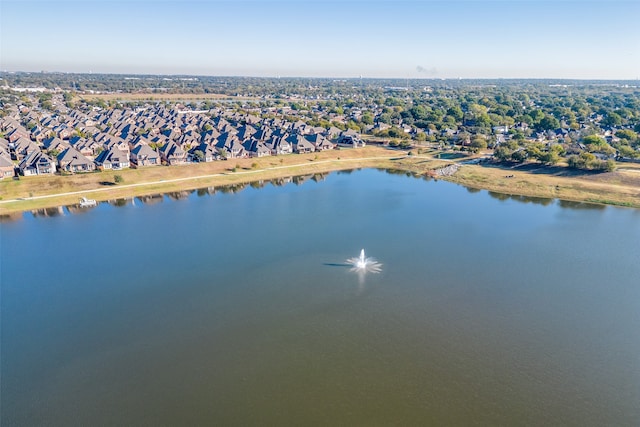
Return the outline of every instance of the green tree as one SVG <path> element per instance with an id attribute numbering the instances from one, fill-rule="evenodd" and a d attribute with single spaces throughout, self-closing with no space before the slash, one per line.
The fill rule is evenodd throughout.
<path id="1" fill-rule="evenodd" d="M 618 126 L 622 124 L 622 117 L 618 114 L 614 112 L 609 112 L 602 122 L 605 126 Z"/>
<path id="2" fill-rule="evenodd" d="M 638 138 L 638 134 L 632 130 L 628 129 L 622 129 L 617 131 L 616 131 L 615 135 L 619 138 L 623 139 L 630 142 L 634 141 Z"/>
<path id="3" fill-rule="evenodd" d="M 602 137 L 595 135 L 588 135 L 583 138 L 583 143 L 587 145 L 602 145 L 606 144 L 606 141 Z"/>
<path id="4" fill-rule="evenodd" d="M 204 162 L 205 160 L 205 155 L 203 151 L 201 150 L 195 150 L 193 154 L 194 154 L 194 158 L 195 158 L 197 162 Z"/>
<path id="5" fill-rule="evenodd" d="M 518 162 L 523 162 L 528 159 L 528 154 L 527 150 L 521 149 L 514 151 L 511 156 L 511 160 Z"/>
<path id="6" fill-rule="evenodd" d="M 370 112 L 366 112 L 362 115 L 361 120 L 362 124 L 371 125 L 374 123 L 374 119 L 372 114 Z"/>
<path id="7" fill-rule="evenodd" d="M 378 122 L 380 123 L 391 124 L 391 114 L 387 113 L 383 113 L 378 116 Z"/>
<path id="8" fill-rule="evenodd" d="M 426 133 L 422 132 L 418 132 L 415 136 L 414 140 L 422 142 L 426 141 L 427 138 Z"/>
<path id="9" fill-rule="evenodd" d="M 404 104 L 403 101 L 397 98 L 391 97 L 389 97 L 385 99 L 385 105 L 388 106 L 401 106 Z"/>
<path id="10" fill-rule="evenodd" d="M 490 127 L 491 125 L 491 120 L 488 114 L 480 114 L 475 118 L 475 122 L 477 126 L 484 127 Z"/>
<path id="11" fill-rule="evenodd" d="M 640 157 L 640 152 L 637 151 L 631 147 L 626 145 L 621 145 L 618 149 L 621 156 L 625 157 L 636 158 Z"/>
<path id="12" fill-rule="evenodd" d="M 461 108 L 457 105 L 455 105 L 447 110 L 447 115 L 454 118 L 456 122 L 457 122 L 461 121 L 464 116 L 464 114 Z"/>
<path id="13" fill-rule="evenodd" d="M 500 146 L 494 150 L 494 157 L 500 161 L 506 161 L 511 160 L 512 151 L 510 150 L 506 147 L 502 145 Z"/>
<path id="14" fill-rule="evenodd" d="M 545 115 L 540 121 L 538 124 L 537 129 L 542 130 L 554 130 L 559 128 L 560 126 L 559 120 L 550 115 Z"/>
<path id="15" fill-rule="evenodd" d="M 473 138 L 471 142 L 471 147 L 472 147 L 476 149 L 486 149 L 487 147 L 487 142 L 486 138 L 480 135 L 478 135 Z"/>
<path id="16" fill-rule="evenodd" d="M 360 132 L 361 130 L 360 126 L 355 122 L 355 121 L 351 120 L 347 123 L 347 128 L 350 129 Z"/>
<path id="17" fill-rule="evenodd" d="M 544 153 L 542 153 L 540 157 L 539 155 L 539 160 L 544 163 L 551 165 L 554 165 L 558 163 L 560 159 L 560 157 L 557 152 L 553 151 L 549 151 Z"/>
<path id="18" fill-rule="evenodd" d="M 544 149 L 544 145 L 539 143 L 532 143 L 534 144 L 529 144 L 526 149 L 527 154 L 529 158 L 539 160 L 542 158 Z"/>
<path id="19" fill-rule="evenodd" d="M 531 117 L 532 123 L 530 124 L 536 124 L 540 123 L 545 116 L 544 112 L 543 111 L 539 109 L 535 109 L 530 112 L 529 115 Z"/>
<path id="20" fill-rule="evenodd" d="M 607 143 L 605 139 L 599 136 L 595 135 L 588 135 L 583 138 L 583 143 L 587 145 L 587 149 L 591 152 L 595 152 L 607 154 L 612 154 L 616 151 Z"/>
<path id="21" fill-rule="evenodd" d="M 555 153 L 559 156 L 563 156 L 566 154 L 566 150 L 565 149 L 562 145 L 558 144 L 557 144 L 550 146 L 550 151 L 554 152 Z"/>
<path id="22" fill-rule="evenodd" d="M 409 112 L 415 120 L 426 120 L 428 111 L 425 107 L 421 105 L 419 105 L 412 107 L 409 111 Z"/>

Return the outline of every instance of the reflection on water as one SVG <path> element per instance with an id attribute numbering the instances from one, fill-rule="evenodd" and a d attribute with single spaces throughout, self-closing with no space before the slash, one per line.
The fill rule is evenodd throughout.
<path id="1" fill-rule="evenodd" d="M 108 204 L 115 207 L 124 207 L 134 202 L 134 198 L 118 198 L 120 199 L 116 199 L 107 201 Z"/>
<path id="2" fill-rule="evenodd" d="M 560 206 L 564 208 L 584 210 L 602 210 L 606 209 L 606 205 L 597 204 L 593 203 L 582 202 L 559 200 L 558 202 Z"/>
<path id="3" fill-rule="evenodd" d="M 318 183 L 325 180 L 331 173 L 316 173 L 277 178 L 266 180 L 260 180 L 244 183 L 216 186 L 211 186 L 197 189 L 142 196 L 138 196 L 134 198 L 122 198 L 106 201 L 110 205 L 116 207 L 124 207 L 130 204 L 135 204 L 136 200 L 145 204 L 154 204 L 162 202 L 165 196 L 172 200 L 178 201 L 187 199 L 194 193 L 201 197 L 214 195 L 218 192 L 225 194 L 233 194 L 238 193 L 248 187 L 259 189 L 268 184 L 278 187 L 292 183 L 299 186 L 311 181 Z M 514 201 L 522 203 L 530 203 L 545 206 L 553 204 L 556 200 L 561 208 L 586 210 L 604 210 L 608 206 L 594 203 L 579 202 L 509 194 L 492 191 L 487 191 L 488 195 L 494 199 L 502 201 Z M 50 217 L 61 216 L 67 213 L 75 214 L 89 212 L 92 208 L 80 207 L 78 203 L 62 207 L 44 208 L 30 211 L 34 217 Z M 421 178 L 426 181 L 433 180 L 429 175 L 416 173 L 392 168 L 376 168 L 390 175 L 396 175 L 417 178 Z M 9 222 L 23 217 L 24 213 L 0 214 L 0 222 Z M 362 169 L 357 168 L 332 172 L 338 175 L 349 175 Z M 469 187 L 464 187 L 468 193 L 477 193 L 485 190 Z"/>
<path id="4" fill-rule="evenodd" d="M 178 201 L 182 200 L 186 200 L 191 194 L 195 192 L 195 190 L 182 190 L 184 191 L 169 192 L 165 193 L 165 195 L 174 200 Z"/>
<path id="5" fill-rule="evenodd" d="M 269 181 L 273 186 L 278 187 L 283 186 L 291 182 L 292 182 L 292 177 L 280 177 L 282 178 L 277 178 L 269 180 Z"/>
<path id="6" fill-rule="evenodd" d="M 265 185 L 266 184 L 264 180 L 259 180 L 257 181 L 253 181 L 249 183 L 250 187 L 257 189 L 263 188 Z"/>
<path id="7" fill-rule="evenodd" d="M 225 194 L 231 194 L 238 193 L 245 189 L 249 184 L 247 183 L 240 183 L 236 184 L 233 184 L 221 186 L 217 186 L 216 189 L 219 192 Z"/>
<path id="8" fill-rule="evenodd" d="M 23 218 L 23 213 L 21 212 L 14 212 L 16 213 L 4 214 L 0 214 L 0 223 L 5 222 L 9 222 L 18 220 Z"/>
<path id="9" fill-rule="evenodd" d="M 63 205 L 58 207 L 45 208 L 33 210 L 31 212 L 34 217 L 54 217 L 61 216 L 65 215 L 65 211 Z"/>
<path id="10" fill-rule="evenodd" d="M 301 185 L 305 183 L 310 180 L 311 180 L 317 183 L 325 180 L 329 173 L 315 173 L 313 174 L 298 175 L 287 178 L 293 183 L 296 185 Z"/>
<path id="11" fill-rule="evenodd" d="M 509 200 L 511 199 L 511 195 L 504 193 L 496 192 L 492 191 L 488 191 L 488 195 L 493 198 L 497 200 L 504 201 Z"/>
<path id="12" fill-rule="evenodd" d="M 301 187 L 267 188 L 224 197 L 198 198 L 219 191 L 212 188 L 196 191 L 186 200 L 149 207 L 137 201 L 119 209 L 105 203 L 78 218 L 25 220 L 0 226 L 2 270 L 0 309 L 2 316 L 1 425 L 519 425 L 640 426 L 639 303 L 640 217 L 637 210 L 610 208 L 603 212 L 516 201 L 505 203 L 447 182 L 429 182 L 365 169 L 348 177 L 333 175 L 320 185 L 309 179 Z M 384 270 L 360 279 L 344 261 L 363 247 L 384 262 Z M 363 251 L 355 263 L 367 264 Z M 163 195 L 145 199 L 157 204 Z"/>
<path id="13" fill-rule="evenodd" d="M 470 156 L 464 153 L 439 153 L 437 157 L 437 158 L 441 159 L 454 160 L 462 159 Z"/>
<path id="14" fill-rule="evenodd" d="M 356 169 L 350 169 L 340 170 L 336 172 L 339 175 L 349 175 L 356 171 L 361 170 L 358 168 L 354 168 Z"/>
<path id="15" fill-rule="evenodd" d="M 74 205 L 69 205 L 65 206 L 66 209 L 68 213 L 73 214 L 83 214 L 91 211 L 97 207 L 97 203 L 95 206 L 80 206 L 80 204 L 72 204 Z"/>
<path id="16" fill-rule="evenodd" d="M 315 182 L 320 182 L 325 180 L 328 174 L 329 173 L 316 173 L 312 175 L 311 179 Z"/>
<path id="17" fill-rule="evenodd" d="M 214 195 L 216 191 L 216 188 L 213 186 L 209 186 L 211 187 L 200 188 L 196 190 L 197 195 L 200 197 Z"/>
<path id="18" fill-rule="evenodd" d="M 517 195 L 501 193 L 492 191 L 488 191 L 488 194 L 493 198 L 502 201 L 510 200 L 519 202 L 524 203 L 529 203 L 538 204 L 543 206 L 547 206 L 553 203 L 555 199 L 521 195 Z"/>
<path id="19" fill-rule="evenodd" d="M 504 201 L 508 200 L 523 203 L 529 203 L 547 206 L 552 204 L 557 201 L 557 202 L 562 208 L 573 209 L 577 209 L 602 210 L 606 209 L 606 205 L 583 202 L 570 201 L 557 199 L 537 197 L 533 196 L 515 195 L 491 191 L 487 191 L 487 194 L 491 197 L 497 200 Z M 466 188 L 470 192 L 476 192 L 481 190 L 473 190 L 470 188 Z"/>
<path id="20" fill-rule="evenodd" d="M 292 182 L 296 185 L 300 185 L 305 183 L 306 182 L 311 179 L 312 175 L 313 174 L 310 174 L 306 175 L 302 175 L 294 176 L 291 178 Z"/>
<path id="21" fill-rule="evenodd" d="M 139 196 L 135 198 L 142 203 L 150 205 L 152 204 L 156 204 L 164 201 L 164 196 L 161 194 L 155 194 L 153 195 Z"/>
<path id="22" fill-rule="evenodd" d="M 386 168 L 376 168 L 377 170 L 385 172 L 388 174 L 393 175 L 402 175 L 408 177 L 413 177 L 415 178 L 422 177 L 422 175 L 415 172 L 407 171 L 402 169 Z"/>

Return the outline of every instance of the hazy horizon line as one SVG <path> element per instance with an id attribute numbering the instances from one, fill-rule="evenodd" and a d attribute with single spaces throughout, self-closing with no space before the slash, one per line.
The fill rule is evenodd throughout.
<path id="1" fill-rule="evenodd" d="M 630 78 L 615 78 L 595 77 L 591 78 L 579 77 L 446 77 L 424 76 L 376 76 L 354 75 L 347 76 L 343 75 L 320 75 L 316 76 L 304 75 L 261 75 L 239 74 L 209 74 L 187 73 L 162 73 L 140 72 L 118 72 L 68 71 L 46 70 L 33 71 L 25 70 L 6 70 L 0 70 L 0 74 L 58 74 L 81 75 L 105 75 L 128 76 L 187 77 L 250 78 L 263 79 L 323 79 L 346 80 L 565 80 L 588 81 L 640 81 L 640 77 Z"/>

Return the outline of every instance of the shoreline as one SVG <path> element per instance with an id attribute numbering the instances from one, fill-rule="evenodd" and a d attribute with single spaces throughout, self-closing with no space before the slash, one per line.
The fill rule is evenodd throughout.
<path id="1" fill-rule="evenodd" d="M 369 146 L 364 148 L 335 150 L 316 153 L 241 159 L 169 167 L 161 166 L 63 176 L 29 177 L 20 180 L 0 181 L 0 216 L 33 210 L 77 204 L 81 196 L 102 201 L 217 186 L 221 186 L 350 169 L 371 168 L 394 169 L 463 185 L 467 187 L 511 195 L 544 198 L 636 208 L 640 208 L 640 166 L 620 168 L 614 172 L 596 174 L 572 172 L 563 167 L 548 167 L 533 164 L 526 168 L 497 165 L 474 165 L 461 163 L 470 157 L 451 160 L 437 158 L 439 151 L 428 151 L 424 154 L 410 155 L 408 150 L 394 150 L 381 147 Z M 459 164 L 459 170 L 450 176 L 434 176 L 433 171 L 451 164 Z M 118 184 L 108 181 L 116 175 L 121 175 L 125 182 Z"/>

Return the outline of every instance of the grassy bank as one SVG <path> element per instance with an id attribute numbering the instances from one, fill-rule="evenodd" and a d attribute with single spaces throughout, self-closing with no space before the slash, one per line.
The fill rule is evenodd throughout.
<path id="1" fill-rule="evenodd" d="M 190 165 L 166 167 L 154 167 L 64 176 L 36 177 L 23 177 L 19 180 L 0 180 L 0 213 L 4 214 L 77 203 L 80 197 L 92 198 L 100 201 L 215 186 L 227 185 L 339 170 L 370 167 L 397 169 L 421 175 L 431 175 L 433 170 L 451 163 L 451 160 L 437 159 L 437 152 L 426 152 L 408 157 L 407 152 L 371 146 L 361 149 L 336 150 L 328 152 L 249 159 L 241 159 Z M 522 167 L 462 165 L 456 174 L 442 179 L 471 187 L 509 194 L 608 204 L 640 208 L 640 167 L 626 165 L 614 173 L 580 173 L 559 167 L 543 167 L 539 165 L 526 165 Z M 122 176 L 122 182 L 115 184 L 114 175 Z"/>
<path id="2" fill-rule="evenodd" d="M 615 172 L 604 173 L 582 172 L 560 167 L 548 167 L 537 165 L 526 165 L 522 167 L 505 167 L 468 165 L 461 168 L 458 173 L 447 179 L 474 188 L 483 189 L 506 194 L 558 199 L 581 202 L 587 202 L 640 208 L 640 170 L 636 167 L 627 168 L 621 167 Z"/>
<path id="3" fill-rule="evenodd" d="M 375 166 L 390 167 L 389 158 L 397 155 L 404 156 L 405 152 L 398 152 L 376 147 L 368 147 L 360 150 L 337 150 L 329 152 L 269 157 L 258 159 L 234 159 L 216 162 L 167 167 L 163 166 L 62 176 L 47 176 L 23 177 L 19 180 L 0 180 L 0 213 L 5 214 L 16 212 L 77 203 L 80 197 L 87 197 L 98 201 L 214 186 L 226 185 L 306 174 L 327 172 L 335 170 Z M 115 174 L 123 178 L 119 184 L 115 182 Z"/>

